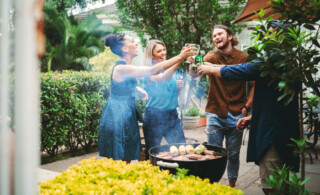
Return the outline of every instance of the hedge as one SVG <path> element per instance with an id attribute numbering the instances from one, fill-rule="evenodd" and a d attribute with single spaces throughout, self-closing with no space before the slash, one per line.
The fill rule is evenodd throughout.
<path id="1" fill-rule="evenodd" d="M 134 194 L 138 195 L 155 194 L 165 195 L 176 194 L 192 194 L 231 195 L 244 195 L 243 191 L 216 182 L 214 183 L 210 183 L 209 179 L 202 179 L 193 175 L 185 176 L 186 170 L 182 169 L 179 170 L 176 175 L 170 174 L 168 170 L 162 170 L 157 166 L 151 165 L 149 161 L 141 161 L 137 163 L 132 163 L 128 164 L 123 161 L 116 161 L 106 158 L 99 159 L 91 158 L 82 160 L 79 164 L 72 165 L 69 169 L 56 176 L 54 179 L 41 182 L 38 188 L 40 195 L 53 194 L 124 194 L 129 195 Z"/>
<path id="2" fill-rule="evenodd" d="M 97 141 L 98 129 L 101 115 L 106 99 L 109 95 L 109 75 L 105 75 L 104 73 L 88 72 L 75 72 L 67 71 L 62 73 L 58 72 L 48 73 L 41 73 L 41 151 L 53 156 L 57 155 L 59 150 L 63 148 L 72 152 L 77 150 L 80 146 L 88 152 L 93 143 Z"/>

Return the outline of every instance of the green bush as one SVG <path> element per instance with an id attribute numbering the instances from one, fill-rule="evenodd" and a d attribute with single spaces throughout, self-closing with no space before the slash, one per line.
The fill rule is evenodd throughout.
<path id="1" fill-rule="evenodd" d="M 51 156 L 56 156 L 60 148 L 65 148 L 71 151 L 76 151 L 80 145 L 88 152 L 92 144 L 97 141 L 99 123 L 103 107 L 105 103 L 106 99 L 109 95 L 109 76 L 103 73 L 85 72 L 73 72 L 69 71 L 61 73 L 56 72 L 52 73 L 42 73 L 41 76 L 41 151 L 47 153 Z"/>

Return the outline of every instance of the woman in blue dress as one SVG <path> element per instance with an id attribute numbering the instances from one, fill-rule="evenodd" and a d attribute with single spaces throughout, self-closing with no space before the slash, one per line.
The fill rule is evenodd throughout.
<path id="1" fill-rule="evenodd" d="M 141 78 L 157 74 L 173 66 L 177 63 L 180 63 L 188 57 L 193 54 L 191 50 L 195 48 L 190 47 L 183 49 L 180 54 L 170 59 L 151 67 L 145 66 L 135 66 L 131 65 L 132 59 L 138 55 L 138 44 L 129 35 L 119 35 L 111 34 L 106 37 L 105 42 L 106 46 L 110 47 L 111 51 L 121 58 L 112 69 L 111 79 L 110 96 L 107 101 L 103 110 L 99 128 L 98 145 L 99 155 L 105 157 L 111 158 L 115 160 L 123 160 L 128 162 L 140 158 L 141 146 L 139 130 L 138 124 L 138 120 L 141 119 L 139 111 L 134 101 L 133 92 L 136 91 L 143 93 L 147 99 L 146 93 L 141 89 L 137 87 L 137 82 L 135 78 Z"/>
<path id="2" fill-rule="evenodd" d="M 178 95 L 179 91 L 183 86 L 183 80 L 176 80 L 173 75 L 181 63 L 176 63 L 175 65 L 157 75 L 153 75 L 146 78 L 144 83 L 146 92 L 148 93 L 148 98 L 144 118 L 143 129 L 147 152 L 146 156 L 148 160 L 148 150 L 154 146 L 160 145 L 162 138 L 164 137 L 168 143 L 184 143 L 186 142 L 182 126 L 181 121 L 178 117 L 177 109 L 178 105 Z M 158 40 L 150 40 L 147 45 L 145 51 L 145 65 L 150 66 L 154 66 L 157 64 L 166 60 L 166 48 L 164 43 Z"/>

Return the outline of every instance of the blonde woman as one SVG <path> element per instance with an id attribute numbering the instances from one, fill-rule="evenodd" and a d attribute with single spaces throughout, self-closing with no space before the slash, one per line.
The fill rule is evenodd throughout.
<path id="1" fill-rule="evenodd" d="M 144 88 L 148 94 L 148 98 L 144 118 L 143 128 L 147 151 L 154 146 L 160 145 L 162 138 L 164 137 L 168 143 L 186 143 L 182 126 L 181 121 L 178 117 L 177 109 L 178 105 L 178 95 L 179 91 L 183 86 L 183 80 L 176 80 L 173 76 L 182 61 L 181 61 L 159 74 L 145 78 Z M 156 66 L 160 63 L 166 62 L 166 48 L 164 43 L 158 40 L 150 40 L 147 45 L 145 51 L 145 65 L 152 67 Z"/>
<path id="2" fill-rule="evenodd" d="M 132 59 L 138 55 L 138 44 L 129 35 L 121 35 L 111 34 L 106 37 L 105 42 L 106 46 L 110 47 L 111 51 L 121 58 L 113 68 L 111 76 L 110 96 L 107 101 L 103 110 L 99 128 L 98 147 L 100 157 L 101 156 L 111 158 L 115 160 L 123 160 L 128 162 L 140 158 L 141 147 L 138 123 L 138 121 L 141 117 L 132 95 L 135 90 L 145 95 L 146 95 L 145 91 L 137 87 L 137 83 L 136 78 L 140 78 L 157 74 L 173 66 L 178 63 L 180 63 L 192 54 L 192 47 L 182 50 L 180 54 L 168 60 L 151 67 L 149 66 L 137 66 L 131 65 Z"/>

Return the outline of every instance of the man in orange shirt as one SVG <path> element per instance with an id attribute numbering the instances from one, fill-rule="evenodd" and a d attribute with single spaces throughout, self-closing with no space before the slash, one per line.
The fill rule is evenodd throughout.
<path id="1" fill-rule="evenodd" d="M 254 88 L 254 82 L 250 82 L 251 86 L 251 89 L 249 93 L 249 97 L 247 97 L 246 88 L 246 81 L 223 81 L 219 78 L 208 74 L 209 78 L 209 84 L 208 101 L 206 106 L 207 124 L 207 140 L 208 144 L 214 145 L 222 147 L 224 137 L 226 140 L 226 147 L 229 151 L 227 169 L 228 172 L 229 186 L 234 187 L 238 177 L 239 165 L 240 164 L 239 157 L 243 132 L 236 129 L 237 120 L 245 116 L 246 117 L 251 108 Z M 239 42 L 230 29 L 223 25 L 216 25 L 213 30 L 212 38 L 217 50 L 208 52 L 204 57 L 204 61 L 214 64 L 220 64 L 229 65 L 243 63 L 247 62 L 248 53 L 247 54 L 234 48 Z M 193 74 L 190 66 L 190 73 L 193 77 L 198 75 Z"/>

